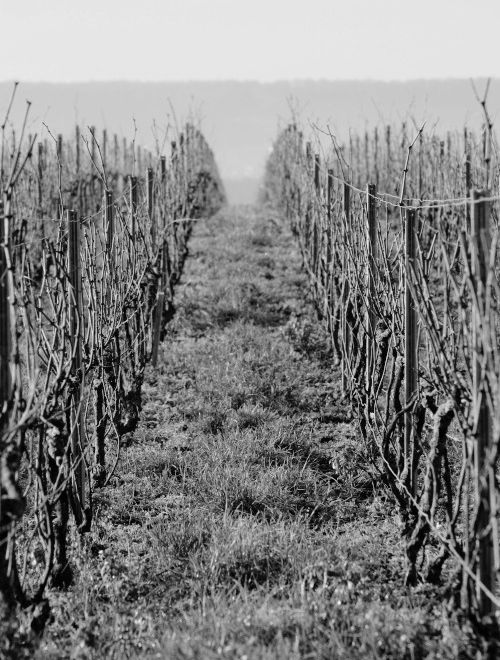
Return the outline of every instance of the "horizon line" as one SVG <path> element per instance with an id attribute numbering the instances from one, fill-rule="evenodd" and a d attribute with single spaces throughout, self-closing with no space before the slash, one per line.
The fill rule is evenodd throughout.
<path id="1" fill-rule="evenodd" d="M 175 84 L 183 85 L 194 84 L 257 84 L 262 85 L 316 83 L 368 83 L 387 84 L 430 83 L 477 81 L 490 79 L 492 81 L 500 80 L 500 76 L 477 75 L 479 76 L 464 76 L 401 78 L 382 79 L 369 77 L 363 78 L 278 78 L 271 80 L 260 80 L 256 78 L 239 79 L 235 78 L 203 79 L 192 78 L 180 79 L 160 79 L 150 80 L 115 78 L 96 80 L 92 79 L 72 80 L 29 80 L 20 78 L 12 78 L 0 80 L 0 85 L 17 83 L 21 86 L 25 84 L 44 85 L 90 85 L 113 84 L 142 84 L 146 85 Z"/>

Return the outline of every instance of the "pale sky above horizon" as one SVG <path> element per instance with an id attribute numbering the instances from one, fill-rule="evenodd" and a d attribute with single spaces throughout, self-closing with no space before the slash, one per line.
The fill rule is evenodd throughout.
<path id="1" fill-rule="evenodd" d="M 267 81 L 302 78 L 399 80 L 421 78 L 500 76 L 498 25 L 500 21 L 500 0 L 420 0 L 416 2 L 397 0 L 145 0 L 140 2 L 129 0 L 0 0 L 0 16 L 3 28 L 0 40 L 0 80 L 63 82 L 97 80 L 219 80 L 226 79 Z"/>

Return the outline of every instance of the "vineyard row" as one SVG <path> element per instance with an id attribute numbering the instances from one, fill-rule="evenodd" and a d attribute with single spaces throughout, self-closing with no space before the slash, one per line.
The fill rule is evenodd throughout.
<path id="1" fill-rule="evenodd" d="M 498 268 L 498 199 L 485 187 L 498 178 L 497 148 L 490 131 L 480 140 L 470 131 L 448 135 L 446 142 L 420 130 L 410 143 L 404 126 L 399 140 L 388 128 L 384 144 L 376 133 L 361 139 L 353 135 L 347 148 L 332 138 L 332 150 L 322 159 L 294 123 L 279 134 L 266 166 L 265 197 L 284 212 L 299 242 L 319 315 L 327 325 L 336 361 L 340 364 L 345 395 L 352 403 L 374 480 L 388 486 L 400 510 L 408 564 L 406 583 L 413 586 L 421 581 L 448 583 L 456 605 L 468 611 L 488 616 L 500 603 L 497 592 L 500 557 L 498 526 L 499 492 L 497 466 L 500 423 L 498 332 L 500 328 Z"/>
<path id="2" fill-rule="evenodd" d="M 37 142 L 36 136 L 6 137 L 3 127 L 0 181 L 2 185 L 0 267 L 0 595 L 7 606 L 39 602 L 47 585 L 66 586 L 72 581 L 71 554 L 80 535 L 89 530 L 93 514 L 93 491 L 109 482 L 119 458 L 121 438 L 135 429 L 140 415 L 145 367 L 149 361 L 156 365 L 159 346 L 173 313 L 173 290 L 181 274 L 194 221 L 215 211 L 224 203 L 224 193 L 213 155 L 200 130 L 189 122 L 170 143 L 169 156 L 142 152 L 133 144 L 115 142 L 111 159 L 105 133 L 100 144 L 93 130 L 86 135 L 78 129 L 72 142 L 59 138 Z"/>

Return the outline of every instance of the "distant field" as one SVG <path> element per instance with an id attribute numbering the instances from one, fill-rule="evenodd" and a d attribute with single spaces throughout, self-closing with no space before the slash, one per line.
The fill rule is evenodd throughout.
<path id="1" fill-rule="evenodd" d="M 224 180 L 224 184 L 227 197 L 230 204 L 250 204 L 255 203 L 258 195 L 260 182 L 258 178 L 240 178 L 236 179 L 228 178 Z"/>

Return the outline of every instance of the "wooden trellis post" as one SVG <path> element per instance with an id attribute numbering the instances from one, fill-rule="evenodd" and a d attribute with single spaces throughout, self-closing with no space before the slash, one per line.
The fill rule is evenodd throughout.
<path id="1" fill-rule="evenodd" d="M 113 135 L 113 165 L 115 176 L 116 176 L 118 172 L 119 162 L 119 149 L 118 136 L 115 132 Z"/>
<path id="2" fill-rule="evenodd" d="M 112 251 L 114 232 L 114 225 L 113 202 L 113 196 L 111 191 L 106 191 L 105 196 L 105 216 L 106 242 L 106 248 L 110 262 L 110 267 L 113 267 L 112 260 Z"/>
<path id="3" fill-rule="evenodd" d="M 102 150 L 101 148 L 102 163 L 103 169 L 106 170 L 107 168 L 107 130 L 103 128 L 102 137 Z"/>
<path id="4" fill-rule="evenodd" d="M 96 148 L 95 131 L 95 127 L 91 125 L 90 129 L 91 136 L 91 161 L 90 188 L 90 193 L 91 199 L 95 199 L 95 180 L 96 176 L 94 163 L 96 163 Z M 94 210 L 92 208 L 92 213 Z"/>
<path id="5" fill-rule="evenodd" d="M 418 391 L 418 343 L 417 310 L 411 293 L 410 280 L 410 272 L 415 263 L 417 248 L 418 224 L 419 220 L 415 209 L 406 209 L 405 216 L 405 243 L 404 258 L 405 280 L 405 377 L 405 406 L 409 403 Z M 407 482 L 410 492 L 415 493 L 416 487 L 416 476 L 414 472 L 413 449 L 412 442 L 413 414 L 410 410 L 405 413 L 404 440 L 404 451 L 405 467 L 407 475 Z"/>
<path id="6" fill-rule="evenodd" d="M 421 131 L 419 138 L 418 161 L 418 194 L 420 199 L 424 198 L 423 197 L 423 167 L 424 135 Z"/>
<path id="7" fill-rule="evenodd" d="M 478 510 L 475 533 L 475 538 L 478 545 L 478 557 L 476 567 L 476 594 L 480 615 L 488 615 L 493 611 L 493 605 L 490 599 L 479 586 L 480 582 L 491 592 L 495 592 L 496 563 L 498 565 L 498 548 L 493 545 L 498 543 L 498 529 L 496 517 L 495 486 L 495 466 L 489 465 L 489 456 L 493 443 L 491 418 L 487 402 L 485 375 L 482 371 L 488 342 L 483 340 L 487 325 L 483 318 L 486 313 L 486 291 L 490 254 L 490 203 L 483 198 L 489 197 L 489 190 L 472 192 L 471 233 L 471 268 L 476 290 L 478 309 L 474 304 L 472 316 L 472 335 L 474 355 L 473 370 L 473 386 L 475 438 L 474 467 L 476 486 L 475 498 Z"/>
<path id="8" fill-rule="evenodd" d="M 131 237 L 133 242 L 135 241 L 136 227 L 137 200 L 137 179 L 135 176 L 129 175 L 129 193 L 130 199 L 129 199 L 131 218 L 130 227 Z"/>
<path id="9" fill-rule="evenodd" d="M 156 221 L 154 213 L 154 175 L 152 167 L 148 167 L 146 176 L 147 182 L 147 203 L 148 217 L 150 225 L 151 238 L 153 253 L 156 246 Z"/>
<path id="10" fill-rule="evenodd" d="M 291 210 L 291 202 L 290 198 L 292 193 L 291 192 L 291 179 L 290 170 L 287 163 L 284 168 L 284 191 L 285 213 L 285 217 L 289 223 L 290 221 L 293 227 L 292 217 Z M 288 163 L 288 157 L 287 160 Z"/>
<path id="11" fill-rule="evenodd" d="M 167 216 L 165 209 L 162 212 L 163 233 L 161 271 L 162 275 L 161 290 L 165 292 L 165 297 L 169 302 L 172 297 L 171 274 L 172 269 L 171 265 L 168 240 Z M 166 197 L 166 184 L 167 178 L 166 161 L 166 157 L 162 156 L 160 160 L 161 195 L 163 202 Z"/>
<path id="12" fill-rule="evenodd" d="M 322 233 L 321 240 L 326 249 L 320 253 L 320 266 L 321 282 L 323 289 L 323 312 L 325 317 L 328 321 L 328 326 L 332 338 L 334 333 L 333 296 L 332 267 L 332 246 L 333 242 L 332 227 L 332 210 L 331 206 L 333 201 L 333 170 L 328 169 L 326 179 L 326 213 L 325 218 L 322 223 Z M 289 195 L 293 197 L 292 190 Z"/>
<path id="13" fill-rule="evenodd" d="M 305 151 L 306 165 L 307 173 L 310 177 L 311 176 L 312 172 L 312 145 L 310 141 L 306 141 L 305 146 Z"/>
<path id="14" fill-rule="evenodd" d="M 387 124 L 386 129 L 386 172 L 387 176 L 390 176 L 392 168 L 391 151 L 391 126 Z"/>
<path id="15" fill-rule="evenodd" d="M 465 194 L 467 198 L 470 198 L 471 192 L 471 162 L 467 139 L 465 136 L 464 168 L 464 172 Z M 471 205 L 467 204 L 466 212 L 467 224 L 467 230 L 470 230 L 471 214 L 470 210 L 470 206 Z"/>
<path id="16" fill-rule="evenodd" d="M 155 311 L 153 318 L 152 352 L 151 357 L 152 364 L 155 368 L 157 366 L 159 345 L 161 337 L 161 328 L 165 299 L 165 292 L 162 288 L 157 295 Z"/>
<path id="17" fill-rule="evenodd" d="M 379 156 L 378 149 L 379 141 L 378 130 L 375 126 L 374 133 L 374 157 L 375 179 L 375 184 L 378 189 L 379 183 Z"/>
<path id="18" fill-rule="evenodd" d="M 319 293 L 318 285 L 319 267 L 321 248 L 320 240 L 321 241 L 321 206 L 320 160 L 320 155 L 316 153 L 314 156 L 314 180 L 315 198 L 313 201 L 312 233 L 313 231 L 312 242 L 312 269 L 315 280 L 315 286 Z"/>
<path id="19" fill-rule="evenodd" d="M 320 156 L 317 152 L 314 156 L 314 185 L 316 193 L 319 194 L 320 192 Z"/>
<path id="20" fill-rule="evenodd" d="M 172 235 L 173 239 L 172 258 L 173 263 L 172 265 L 173 271 L 177 277 L 179 271 L 178 250 L 178 240 L 177 223 L 180 191 L 178 185 L 178 180 L 179 162 L 177 145 L 177 141 L 171 141 L 171 151 L 170 164 L 172 176 L 171 180 L 173 184 L 172 195 L 173 208 L 172 219 Z"/>
<path id="21" fill-rule="evenodd" d="M 8 243 L 7 226 L 2 202 L 0 200 L 0 413 L 3 424 L 0 428 L 0 433 L 2 433 L 7 424 L 7 407 L 10 397 L 12 384 L 10 360 L 11 360 L 11 332 L 10 311 L 7 270 L 8 269 L 7 248 Z"/>
<path id="22" fill-rule="evenodd" d="M 373 184 L 367 184 L 367 247 L 368 253 L 366 266 L 367 270 L 366 277 L 367 281 L 366 304 L 366 379 L 367 409 L 371 392 L 372 380 L 376 319 L 376 315 L 374 305 L 376 297 L 377 237 L 376 196 L 376 186 Z"/>
<path id="23" fill-rule="evenodd" d="M 56 149 L 56 153 L 58 165 L 58 183 L 59 191 L 61 191 L 61 196 L 62 198 L 63 182 L 63 138 L 61 134 L 58 134 L 57 138 Z M 59 216 L 62 217 L 64 212 L 64 200 L 60 198 L 59 205 Z"/>
<path id="24" fill-rule="evenodd" d="M 347 389 L 347 380 L 348 370 L 347 365 L 349 358 L 350 336 L 347 315 L 347 307 L 349 299 L 349 286 L 347 268 L 347 254 L 346 245 L 347 235 L 350 225 L 350 188 L 348 184 L 344 182 L 343 187 L 343 220 L 341 229 L 342 249 L 342 275 L 343 287 L 342 291 L 343 299 L 342 330 L 342 391 L 345 393 Z"/>
<path id="25" fill-rule="evenodd" d="M 39 227 L 41 234 L 42 240 L 45 236 L 44 220 L 43 205 L 43 183 L 44 161 L 44 146 L 42 142 L 39 142 L 38 145 L 37 168 L 38 172 L 38 207 Z"/>
<path id="26" fill-rule="evenodd" d="M 126 190 L 127 176 L 127 172 L 132 170 L 132 166 L 129 166 L 128 147 L 126 138 L 124 137 L 122 140 L 122 163 L 123 171 L 122 182 L 122 186 L 124 191 Z"/>
<path id="27" fill-rule="evenodd" d="M 76 206 L 79 217 L 83 217 L 84 213 L 83 198 L 83 194 L 81 176 L 81 161 L 80 138 L 80 128 L 77 124 L 75 127 L 75 158 L 76 186 L 75 184 L 76 192 Z"/>
<path id="28" fill-rule="evenodd" d="M 158 353 L 161 336 L 161 331 L 165 300 L 165 289 L 163 286 L 164 277 L 162 272 L 160 286 L 157 293 L 155 306 L 153 316 L 152 341 L 152 348 L 151 357 L 152 365 L 156 367 L 158 358 Z M 154 193 L 154 176 L 153 167 L 147 168 L 147 200 L 148 216 L 150 224 L 151 237 L 153 253 L 155 252 L 157 245 L 157 234 Z M 163 180 L 166 165 L 163 158 L 160 163 L 162 180 Z M 158 257 L 158 260 L 162 266 L 164 246 Z"/>
<path id="29" fill-rule="evenodd" d="M 95 413 L 96 419 L 94 453 L 95 466 L 99 469 L 94 475 L 98 484 L 102 484 L 105 476 L 105 447 L 106 425 L 104 383 L 104 375 L 102 366 L 100 366 L 98 371 L 99 377 L 94 385 L 95 393 Z M 112 301 L 112 283 L 115 278 L 113 246 L 114 227 L 113 206 L 113 199 L 111 191 L 105 191 L 103 207 L 103 228 L 106 238 L 106 243 L 103 267 L 104 286 L 106 306 L 110 308 Z"/>
<path id="30" fill-rule="evenodd" d="M 364 146 L 365 168 L 365 176 L 370 178 L 369 150 L 369 138 L 368 133 L 369 132 L 365 131 L 364 140 Z"/>
<path id="31" fill-rule="evenodd" d="M 110 190 L 105 192 L 104 209 L 104 230 L 106 234 L 106 255 L 108 262 L 108 268 L 106 290 L 106 300 L 108 305 L 111 304 L 111 283 L 114 279 L 114 268 L 115 268 L 113 247 L 114 231 L 113 195 Z"/>
<path id="32" fill-rule="evenodd" d="M 81 524 L 85 507 L 85 463 L 84 459 L 85 437 L 85 428 L 83 410 L 82 395 L 84 387 L 83 380 L 82 343 L 83 328 L 82 299 L 82 285 L 80 251 L 81 238 L 80 221 L 75 211 L 69 209 L 66 213 L 66 218 L 68 229 L 68 262 L 69 296 L 68 307 L 70 336 L 73 346 L 73 356 L 71 370 L 74 381 L 71 388 L 70 399 L 71 453 L 71 465 L 73 473 L 73 490 L 79 504 L 77 511 L 81 518 L 77 523 Z"/>
<path id="33" fill-rule="evenodd" d="M 312 174 L 312 146 L 310 141 L 307 141 L 305 145 L 306 172 L 307 188 L 306 186 L 307 198 L 304 219 L 303 239 L 304 249 L 307 252 L 310 248 L 311 212 L 311 205 L 309 192 L 310 178 Z"/>
<path id="34" fill-rule="evenodd" d="M 77 124 L 75 127 L 75 166 L 77 178 L 80 173 L 80 129 Z"/>
<path id="35" fill-rule="evenodd" d="M 137 170 L 140 174 L 143 170 L 142 169 L 142 150 L 140 145 L 138 145 L 136 151 L 137 166 Z"/>
<path id="36" fill-rule="evenodd" d="M 333 240 L 334 240 L 333 227 L 332 205 L 333 203 L 333 178 L 334 176 L 333 169 L 328 169 L 327 174 L 327 246 L 326 265 L 328 273 L 331 273 Z M 328 278 L 329 291 L 331 286 L 330 278 Z"/>

